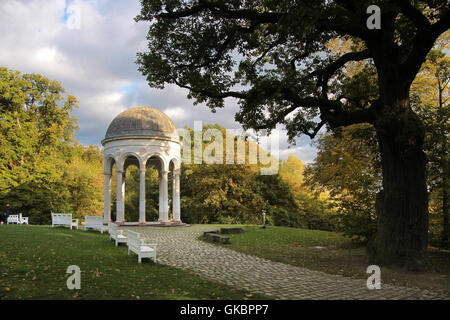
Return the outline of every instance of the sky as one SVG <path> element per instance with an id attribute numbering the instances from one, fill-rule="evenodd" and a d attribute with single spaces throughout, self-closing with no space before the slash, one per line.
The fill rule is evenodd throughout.
<path id="1" fill-rule="evenodd" d="M 241 125 L 234 120 L 234 115 L 238 110 L 237 100 L 230 98 L 225 101 L 225 107 L 213 113 L 204 105 L 193 105 L 193 100 L 188 100 L 186 90 L 170 85 L 161 90 L 150 88 L 135 63 L 136 53 L 146 51 L 147 45 L 146 34 L 150 24 L 141 22 L 137 23 L 133 20 L 140 10 L 140 0 L 0 0 L 0 65 L 24 73 L 36 73 L 60 82 L 68 94 L 74 95 L 79 101 L 79 108 L 72 111 L 72 115 L 78 119 L 79 129 L 75 136 L 83 145 L 95 144 L 100 146 L 109 125 L 113 118 L 126 109 L 138 106 L 149 106 L 165 112 L 173 121 L 177 128 L 194 127 L 194 121 L 200 121 L 204 124 L 218 124 L 228 129 L 240 129 Z M 284 160 L 292 153 L 305 163 L 309 163 L 316 157 L 316 150 L 310 143 L 309 137 L 303 136 L 297 139 L 295 145 L 288 145 L 286 133 L 283 127 L 278 127 L 279 143 L 279 157 Z"/>

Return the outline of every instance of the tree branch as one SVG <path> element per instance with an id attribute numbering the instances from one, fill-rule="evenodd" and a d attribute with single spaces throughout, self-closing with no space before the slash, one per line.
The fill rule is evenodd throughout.
<path id="1" fill-rule="evenodd" d="M 320 75 L 324 76 L 324 79 L 328 80 L 337 70 L 344 66 L 347 62 L 354 61 L 359 61 L 367 59 L 371 57 L 370 52 L 368 49 L 358 52 L 350 52 L 343 55 L 333 62 L 324 68 L 319 70 L 317 70 L 311 73 L 310 76 L 316 76 Z"/>
<path id="2" fill-rule="evenodd" d="M 310 137 L 310 139 L 314 139 L 317 134 L 320 130 L 326 123 L 326 122 L 322 120 L 315 128 L 311 134 L 307 129 L 308 128 L 304 128 L 304 130 L 302 130 L 302 132 Z"/>
<path id="3" fill-rule="evenodd" d="M 221 17 L 235 19 L 242 19 L 254 22 L 261 23 L 274 23 L 278 22 L 280 18 L 284 15 L 284 13 L 270 12 L 259 12 L 254 10 L 246 9 L 234 10 L 230 10 L 223 2 L 217 1 L 209 1 L 201 0 L 198 5 L 183 10 L 179 10 L 175 12 L 160 13 L 162 14 L 158 15 L 163 18 L 172 19 L 176 19 L 194 15 L 203 11 L 208 10 L 217 15 Z"/>
<path id="4" fill-rule="evenodd" d="M 450 5 L 448 5 L 447 10 L 442 16 L 440 20 L 432 25 L 431 26 L 431 32 L 432 36 L 436 39 L 443 33 L 450 28 Z"/>
<path id="5" fill-rule="evenodd" d="M 236 33 L 236 31 L 232 31 L 227 37 L 223 43 L 221 44 L 216 53 L 213 57 L 207 57 L 205 58 L 203 63 L 199 64 L 179 64 L 174 67 L 174 69 L 191 68 L 202 68 L 217 62 L 221 59 L 227 48 L 234 38 Z"/>
<path id="6" fill-rule="evenodd" d="M 248 99 L 249 95 L 246 93 L 242 92 L 230 91 L 217 93 L 203 89 L 201 90 L 195 90 L 190 86 L 181 83 L 177 80 L 176 79 L 172 79 L 173 83 L 182 88 L 184 88 L 189 90 L 194 93 L 199 94 L 215 99 L 223 99 L 228 97 L 232 97 L 240 99 Z"/>
<path id="7" fill-rule="evenodd" d="M 327 99 L 328 91 L 328 82 L 332 75 L 339 69 L 344 66 L 347 62 L 354 61 L 359 61 L 367 59 L 371 57 L 370 52 L 368 49 L 358 52 L 353 52 L 347 53 L 343 55 L 339 58 L 324 68 L 313 72 L 308 76 L 317 76 L 319 77 L 317 85 L 322 88 L 322 97 Z"/>
<path id="8" fill-rule="evenodd" d="M 406 60 L 401 66 L 401 71 L 405 79 L 408 83 L 412 83 L 423 62 L 424 62 L 428 53 L 432 48 L 437 38 L 444 32 L 450 28 L 450 6 L 447 6 L 446 10 L 439 21 L 433 24 L 429 24 L 418 30 L 413 41 L 413 46 L 410 54 Z"/>
<path id="9" fill-rule="evenodd" d="M 409 0 L 395 0 L 395 2 L 399 7 L 401 11 L 406 17 L 412 21 L 417 28 L 418 29 L 428 29 L 431 25 L 429 21 L 422 13 L 422 12 L 412 5 L 411 4 Z"/>

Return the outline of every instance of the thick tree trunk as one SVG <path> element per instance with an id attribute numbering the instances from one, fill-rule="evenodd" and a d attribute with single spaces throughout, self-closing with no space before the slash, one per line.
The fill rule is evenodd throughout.
<path id="1" fill-rule="evenodd" d="M 384 108 L 390 112 L 385 113 L 381 120 L 375 125 L 380 149 L 383 175 L 383 189 L 377 198 L 378 229 L 375 239 L 368 247 L 368 252 L 371 263 L 385 265 L 396 265 L 405 266 L 410 270 L 424 270 L 430 266 L 427 253 L 428 217 L 428 196 L 426 188 L 425 168 L 426 158 L 422 148 L 424 135 L 423 127 L 417 116 L 408 108 Z"/>
<path id="2" fill-rule="evenodd" d="M 444 248 L 448 248 L 450 244 L 449 241 L 450 232 L 449 227 L 449 218 L 447 204 L 447 186 L 446 179 L 444 176 L 443 193 L 443 197 L 442 201 L 443 207 L 443 223 L 442 240 L 442 244 Z"/>

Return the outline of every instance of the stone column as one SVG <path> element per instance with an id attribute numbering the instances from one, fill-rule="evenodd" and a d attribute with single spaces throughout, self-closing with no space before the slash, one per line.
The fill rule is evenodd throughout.
<path id="1" fill-rule="evenodd" d="M 173 218 L 174 222 L 179 223 L 181 223 L 180 212 L 180 171 L 181 170 L 177 169 L 173 171 L 173 189 L 172 206 Z"/>
<path id="2" fill-rule="evenodd" d="M 116 222 L 119 223 L 123 223 L 124 221 L 124 206 L 125 182 L 123 178 L 123 173 L 125 173 L 121 170 L 117 170 L 117 196 L 116 217 Z"/>
<path id="3" fill-rule="evenodd" d="M 111 174 L 106 172 L 104 174 L 105 178 L 104 183 L 104 218 L 103 223 L 107 224 L 110 222 L 111 218 L 111 203 L 110 190 Z"/>
<path id="4" fill-rule="evenodd" d="M 161 222 L 163 221 L 163 200 L 162 175 L 162 169 L 158 171 L 159 185 L 159 217 L 158 221 Z"/>
<path id="5" fill-rule="evenodd" d="M 163 223 L 167 223 L 169 222 L 168 211 L 168 171 L 162 171 L 161 180 L 161 185 L 162 195 L 161 200 L 162 198 L 162 203 L 160 203 L 160 207 L 162 210 L 162 221 Z M 160 194 L 161 196 L 161 191 Z"/>
<path id="6" fill-rule="evenodd" d="M 146 215 L 146 210 L 145 206 L 146 202 L 145 195 L 146 194 L 145 189 L 145 176 L 146 170 L 145 165 L 144 167 L 140 169 L 140 190 L 139 205 L 140 203 L 139 210 L 139 224 L 145 224 L 146 220 L 145 213 Z"/>

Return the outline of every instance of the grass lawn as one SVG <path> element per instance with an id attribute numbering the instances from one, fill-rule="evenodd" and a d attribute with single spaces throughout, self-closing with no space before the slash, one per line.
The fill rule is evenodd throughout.
<path id="1" fill-rule="evenodd" d="M 223 245 L 230 249 L 272 260 L 323 272 L 357 278 L 367 278 L 366 270 L 369 264 L 366 254 L 365 247 L 355 244 L 340 234 L 332 232 L 294 228 L 269 226 L 265 230 L 257 226 L 239 226 L 244 228 L 245 233 L 229 235 L 231 244 Z M 450 251 L 440 250 L 431 247 L 429 251 L 434 267 L 438 270 L 434 272 L 408 272 L 399 268 L 393 268 L 381 267 L 382 282 L 391 284 L 439 291 L 450 295 Z M 225 225 L 211 225 L 213 231 Z"/>
<path id="2" fill-rule="evenodd" d="M 148 259 L 143 259 L 142 265 L 138 263 L 136 255 L 127 256 L 127 247 L 123 245 L 116 247 L 107 234 L 92 231 L 70 230 L 66 228 L 54 228 L 43 226 L 9 225 L 0 225 L 0 299 L 193 299 L 264 299 L 265 297 L 200 278 L 192 273 L 152 262 Z M 67 277 L 66 270 L 69 265 L 78 265 L 81 270 L 81 290 L 68 290 L 66 284 Z"/>

